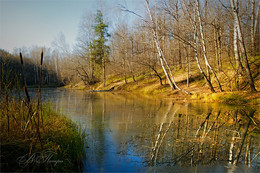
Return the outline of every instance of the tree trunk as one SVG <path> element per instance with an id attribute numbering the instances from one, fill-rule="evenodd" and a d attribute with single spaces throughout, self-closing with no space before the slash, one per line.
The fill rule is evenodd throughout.
<path id="1" fill-rule="evenodd" d="M 187 9 L 186 5 L 184 0 L 182 0 L 184 8 L 184 12 L 185 11 L 187 12 L 191 23 L 194 31 L 193 37 L 195 46 L 193 47 L 195 52 L 195 57 L 197 64 L 198 67 L 200 71 L 207 83 L 210 88 L 211 92 L 215 93 L 215 90 L 211 82 L 206 75 L 201 66 L 200 63 L 198 56 L 198 51 L 197 53 L 198 47 L 198 42 L 197 29 L 195 19 L 196 15 L 192 15 L 194 16 L 194 19 L 192 19 L 192 17 L 188 10 Z"/>
<path id="2" fill-rule="evenodd" d="M 130 64 L 128 57 L 127 59 L 127 64 L 130 72 L 132 76 L 134 82 L 136 82 L 133 72 L 133 71 Z"/>
<path id="3" fill-rule="evenodd" d="M 259 29 L 258 20 L 259 22 L 259 17 L 260 5 L 260 1 L 258 1 L 258 4 L 255 18 L 254 27 L 254 41 L 255 51 L 260 51 L 258 50 L 260 49 L 256 50 L 255 35 L 256 37 L 257 26 Z"/>
<path id="4" fill-rule="evenodd" d="M 219 27 L 218 34 L 218 57 L 219 71 L 223 70 L 222 69 L 222 58 L 221 55 L 222 57 L 221 44 L 221 31 Z"/>
<path id="5" fill-rule="evenodd" d="M 104 57 L 102 58 L 103 64 L 102 62 L 103 66 L 103 78 L 104 88 L 106 85 L 106 79 L 105 66 L 106 65 L 105 62 L 105 58 Z"/>
<path id="6" fill-rule="evenodd" d="M 128 61 L 130 71 L 134 82 L 136 82 L 133 70 L 130 62 Z M 133 38 L 131 41 L 131 58 L 133 61 L 133 54 L 134 50 L 133 43 Z"/>
<path id="7" fill-rule="evenodd" d="M 243 68 L 241 61 L 240 54 L 239 55 L 238 40 L 238 32 L 237 25 L 238 27 L 237 21 L 234 21 L 234 55 L 235 57 L 237 70 L 241 72 L 241 71 Z"/>
<path id="8" fill-rule="evenodd" d="M 218 38 L 217 40 L 218 36 L 218 33 L 216 23 L 214 26 L 214 33 L 215 47 L 215 56 L 214 65 L 215 65 L 217 61 L 218 69 L 219 71 L 220 69 L 219 70 L 218 57 Z"/>
<path id="9" fill-rule="evenodd" d="M 187 57 L 187 87 L 189 87 L 189 80 L 190 66 L 190 46 L 188 46 Z"/>
<path id="10" fill-rule="evenodd" d="M 160 81 L 160 85 L 162 86 L 163 85 L 161 76 L 159 74 L 155 68 L 156 67 L 151 66 L 151 68 L 155 73 L 157 77 L 158 77 Z"/>
<path id="11" fill-rule="evenodd" d="M 91 61 L 90 63 L 91 69 L 90 67 L 91 75 L 91 80 L 93 81 L 95 77 L 94 74 L 95 67 L 94 66 L 94 62 Z"/>
<path id="12" fill-rule="evenodd" d="M 251 5 L 251 55 L 254 56 L 255 56 L 255 38 L 254 31 L 255 15 L 255 0 L 252 0 Z"/>
<path id="13" fill-rule="evenodd" d="M 238 14 L 238 11 L 237 0 L 230 0 L 231 5 L 234 18 L 234 23 L 236 26 L 238 33 L 238 37 L 240 45 L 242 56 L 243 61 L 245 66 L 245 69 L 248 80 L 251 90 L 252 91 L 256 91 L 255 84 L 254 86 L 254 81 L 251 72 L 250 67 L 248 62 L 248 58 L 245 45 L 243 36 L 242 35 L 240 22 Z"/>
<path id="14" fill-rule="evenodd" d="M 182 91 L 187 94 L 192 94 L 178 87 L 174 79 L 170 68 L 164 56 L 162 49 L 161 49 L 159 41 L 156 30 L 155 29 L 157 28 L 156 24 L 153 19 L 150 9 L 149 5 L 148 0 L 145 0 L 146 2 L 147 7 L 149 14 L 150 19 L 152 23 L 152 30 L 154 39 L 159 56 L 161 64 L 161 65 L 171 87 L 173 89 L 177 88 L 178 90 Z M 167 70 L 165 68 L 166 65 Z M 166 71 L 168 70 L 168 72 Z M 169 74 L 167 73 L 169 72 Z M 170 74 L 170 76 L 168 75 Z"/>
<path id="15" fill-rule="evenodd" d="M 236 21 L 234 21 L 234 43 L 233 41 L 234 45 L 234 54 L 236 65 L 236 72 L 237 70 L 236 74 L 237 72 L 236 77 L 236 84 L 237 90 L 240 90 L 239 83 L 239 74 L 242 74 L 243 68 L 241 61 L 241 60 L 238 47 L 238 34 Z"/>
<path id="16" fill-rule="evenodd" d="M 223 91 L 220 83 L 217 77 L 215 72 L 209 63 L 208 60 L 206 53 L 206 48 L 205 41 L 204 37 L 202 24 L 201 20 L 200 9 L 199 0 L 196 0 L 196 8 L 198 17 L 199 27 L 201 29 L 199 29 L 201 37 L 202 49 L 203 54 L 206 66 L 208 67 L 213 74 L 215 78 L 217 83 L 218 83 L 219 88 L 221 92 Z"/>
<path id="17" fill-rule="evenodd" d="M 125 84 L 128 84 L 127 79 L 126 71 L 125 58 L 123 58 L 123 68 L 124 74 Z"/>

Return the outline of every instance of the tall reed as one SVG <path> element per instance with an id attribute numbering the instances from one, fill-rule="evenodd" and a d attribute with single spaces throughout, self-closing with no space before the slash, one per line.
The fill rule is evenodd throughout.
<path id="1" fill-rule="evenodd" d="M 41 92 L 43 61 L 43 52 L 42 50 L 40 62 L 40 71 L 38 93 L 38 100 L 34 101 L 29 93 L 25 76 L 25 65 L 22 53 L 20 53 L 20 58 L 22 69 L 21 81 L 18 76 L 15 76 L 16 80 L 10 78 L 8 74 L 11 74 L 11 71 L 1 69 L 1 88 L 0 95 L 1 93 L 0 106 L 0 137 L 1 153 L 0 157 L 1 165 L 1 171 L 24 172 L 35 172 L 41 171 L 52 172 L 70 172 L 81 171 L 82 165 L 81 161 L 83 156 L 83 152 L 85 136 L 84 131 L 78 128 L 72 121 L 57 113 L 52 111 L 52 107 L 41 100 Z M 53 159 L 63 161 L 58 165 L 52 165 L 47 163 L 37 164 L 33 163 L 21 168 L 16 159 L 25 155 L 31 156 L 36 153 L 46 151 L 46 150 L 54 152 Z M 11 87 L 17 87 L 16 91 L 20 91 L 20 82 L 22 82 L 22 86 L 25 94 L 25 98 L 21 99 L 20 95 L 18 100 L 16 96 L 9 94 L 13 91 Z"/>
<path id="2" fill-rule="evenodd" d="M 38 136 L 41 146 L 41 148 L 43 148 L 41 138 L 40 127 L 40 114 L 41 104 L 40 106 L 41 102 L 41 80 L 42 72 L 43 56 L 43 50 L 41 54 L 40 65 L 40 73 L 39 80 L 38 93 L 38 97 L 37 112 L 37 120 L 38 118 L 37 126 L 37 130 Z M 43 117 L 42 119 L 42 125 L 43 123 Z"/>
<path id="3" fill-rule="evenodd" d="M 43 150 L 43 146 L 41 138 L 40 127 L 40 110 L 41 92 L 41 78 L 43 59 L 43 50 L 41 54 L 40 65 L 40 73 L 38 93 L 38 102 L 36 111 L 33 111 L 32 108 L 30 97 L 28 91 L 24 70 L 24 64 L 22 54 L 20 51 L 20 59 L 22 67 L 22 72 L 24 83 L 24 89 L 26 97 L 26 101 L 28 109 L 29 109 L 27 122 L 25 127 L 25 131 L 28 126 L 30 122 L 32 126 L 30 130 L 34 131 L 33 129 L 35 128 L 36 133 L 33 133 L 33 137 L 31 143 L 30 152 L 29 152 L 31 155 L 32 148 L 34 143 L 37 143 L 38 139 Z M 34 115 L 36 115 L 37 119 L 37 121 L 35 120 Z M 35 139 L 36 137 L 36 141 Z"/>

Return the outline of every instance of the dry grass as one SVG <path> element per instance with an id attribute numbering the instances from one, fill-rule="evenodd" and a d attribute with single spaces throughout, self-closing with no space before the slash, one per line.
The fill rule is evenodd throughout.
<path id="1" fill-rule="evenodd" d="M 5 103 L 1 101 L 1 108 L 0 112 L 1 120 L 1 167 L 2 171 L 14 171 L 18 172 L 29 171 L 31 172 L 46 171 L 56 172 L 81 171 L 81 162 L 83 155 L 83 150 L 85 134 L 72 121 L 57 113 L 52 111 L 50 104 L 45 103 L 42 108 L 43 122 L 39 129 L 41 134 L 41 144 L 37 136 L 37 130 L 31 124 L 26 130 L 25 127 L 26 123 L 23 118 L 28 114 L 28 110 L 21 102 L 13 100 L 14 101 L 9 102 L 9 108 L 8 112 L 4 109 Z M 40 164 L 33 163 L 29 164 L 25 167 L 21 167 L 18 163 L 16 159 L 27 154 L 32 155 L 37 152 L 48 151 L 46 150 L 55 152 L 52 159 L 63 161 L 55 166 L 52 163 L 48 164 L 44 162 Z M 9 132 L 7 125 L 7 114 L 10 114 L 9 125 Z M 32 104 L 32 112 L 36 111 L 37 104 Z M 42 143 L 43 148 L 40 147 Z"/>
<path id="2" fill-rule="evenodd" d="M 177 85 L 181 88 L 192 93 L 192 96 L 188 96 L 177 90 L 172 91 L 169 86 L 166 82 L 165 77 L 162 72 L 162 70 L 158 70 L 160 74 L 163 79 L 163 86 L 160 86 L 158 78 L 154 75 L 150 75 L 150 72 L 146 74 L 142 74 L 136 77 L 137 82 L 134 82 L 131 77 L 126 78 L 128 82 L 126 85 L 123 77 L 113 76 L 108 77 L 107 86 L 103 88 L 103 83 L 96 84 L 92 89 L 105 90 L 115 87 L 114 92 L 127 92 L 153 96 L 154 97 L 165 97 L 177 100 L 194 100 L 206 102 L 220 102 L 232 104 L 250 104 L 259 105 L 259 98 L 254 96 L 259 94 L 245 91 L 249 88 L 246 77 L 239 77 L 239 86 L 244 92 L 237 91 L 236 92 L 237 88 L 234 75 L 236 75 L 232 66 L 228 63 L 223 63 L 223 71 L 218 72 L 217 75 L 222 85 L 224 93 L 220 93 L 217 87 L 217 84 L 212 75 L 212 83 L 217 93 L 211 93 L 211 92 L 204 79 L 196 67 L 191 70 L 189 79 L 190 83 L 189 87 L 187 87 L 187 73 L 182 69 L 174 72 L 174 75 Z M 259 74 L 260 56 L 252 57 L 251 56 L 250 61 L 251 67 L 255 81 L 255 85 L 258 91 L 260 88 L 260 78 Z"/>
<path id="3" fill-rule="evenodd" d="M 0 95 L 0 112 L 1 122 L 0 126 L 1 132 L 0 136 L 1 142 L 1 171 L 22 172 L 37 172 L 41 171 L 48 172 L 64 172 L 79 171 L 81 170 L 83 150 L 85 134 L 70 120 L 52 111 L 52 109 L 48 103 L 42 104 L 41 97 L 41 73 L 43 61 L 43 52 L 41 55 L 41 60 L 40 77 L 38 91 L 38 98 L 37 102 L 32 100 L 28 92 L 26 81 L 24 74 L 24 64 L 22 55 L 20 52 L 20 58 L 22 69 L 23 88 L 25 92 L 25 97 L 23 100 L 20 96 L 20 80 L 14 80 L 8 77 L 10 72 L 5 73 L 5 72 L 2 68 Z M 16 98 L 10 94 L 14 90 L 20 97 Z M 38 153 L 44 153 L 46 152 L 51 153 L 51 155 L 43 156 Z M 56 161 L 60 161 L 59 164 L 52 164 Z M 47 161 L 45 157 L 50 157 Z"/>

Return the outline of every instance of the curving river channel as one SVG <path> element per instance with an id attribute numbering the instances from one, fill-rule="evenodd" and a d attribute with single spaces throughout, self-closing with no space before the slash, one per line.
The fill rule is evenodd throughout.
<path id="1" fill-rule="evenodd" d="M 126 95 L 114 93 L 88 93 L 83 91 L 60 89 L 43 89 L 42 94 L 42 98 L 53 102 L 56 109 L 80 125 L 87 133 L 85 146 L 86 150 L 86 156 L 83 161 L 84 167 L 84 172 L 260 172 L 260 127 L 258 126 L 260 118 L 259 112 L 259 108 L 255 108 L 215 104 L 195 103 L 176 103 L 168 99 L 150 99 L 135 95 Z"/>

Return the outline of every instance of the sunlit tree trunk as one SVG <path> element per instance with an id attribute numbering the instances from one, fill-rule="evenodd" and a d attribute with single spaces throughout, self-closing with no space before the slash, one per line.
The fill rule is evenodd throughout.
<path id="1" fill-rule="evenodd" d="M 240 54 L 239 55 L 238 39 L 238 31 L 237 27 L 238 25 L 236 20 L 234 20 L 234 39 L 233 37 L 234 41 L 233 39 L 234 43 L 233 41 L 234 45 L 233 44 L 234 48 L 234 54 L 236 65 L 236 84 L 237 90 L 240 90 L 239 81 L 239 75 L 242 74 L 243 68 L 241 61 Z"/>
<path id="2" fill-rule="evenodd" d="M 169 83 L 171 88 L 174 89 L 175 89 L 175 87 L 172 80 L 169 75 L 169 74 L 166 69 L 164 63 L 165 63 L 163 53 L 160 47 L 159 40 L 157 35 L 156 28 L 157 28 L 155 23 L 154 22 L 150 9 L 149 5 L 148 0 L 145 0 L 147 5 L 147 8 L 149 12 L 150 19 L 152 23 L 152 30 L 154 39 L 158 53 L 160 61 L 161 66 Z"/>
<path id="3" fill-rule="evenodd" d="M 234 55 L 236 63 L 237 70 L 240 71 L 242 70 L 242 65 L 239 53 L 238 40 L 238 25 L 236 20 L 234 20 Z"/>
<path id="4" fill-rule="evenodd" d="M 203 70 L 201 66 L 200 61 L 199 59 L 197 49 L 198 51 L 198 40 L 197 29 L 196 22 L 195 18 L 196 20 L 196 15 L 194 14 L 192 19 L 192 15 L 189 12 L 187 8 L 186 4 L 184 0 L 182 0 L 183 5 L 184 9 L 184 12 L 188 14 L 189 19 L 192 25 L 194 33 L 193 34 L 194 44 L 193 48 L 195 53 L 195 58 L 197 63 L 198 69 L 199 67 L 200 72 L 203 76 L 207 83 L 210 88 L 211 92 L 215 93 L 215 90 L 211 82 Z"/>
<path id="5" fill-rule="evenodd" d="M 217 77 L 215 72 L 209 63 L 208 60 L 206 53 L 206 48 L 204 36 L 203 32 L 203 28 L 201 18 L 200 9 L 199 0 L 196 0 L 196 8 L 198 19 L 199 25 L 199 29 L 201 37 L 201 42 L 202 50 L 206 66 L 208 67 L 213 74 L 217 83 L 218 83 L 219 88 L 221 92 L 223 91 L 220 83 Z M 209 78 L 209 73 L 208 76 Z"/>
<path id="6" fill-rule="evenodd" d="M 255 0 L 252 0 L 251 5 L 251 55 L 255 56 L 255 38 L 254 31 L 255 15 Z"/>
<path id="7" fill-rule="evenodd" d="M 256 55 L 256 44 L 255 40 L 257 27 L 259 27 L 258 24 L 259 15 L 260 1 L 258 1 L 257 10 L 255 15 L 255 0 L 252 0 L 251 5 L 251 27 L 250 25 L 251 29 L 251 55 L 254 56 Z"/>
<path id="8" fill-rule="evenodd" d="M 187 55 L 186 60 L 187 58 L 187 87 L 189 87 L 189 80 L 190 66 L 190 46 L 188 46 Z"/>
<path id="9" fill-rule="evenodd" d="M 239 42 L 242 55 L 242 58 L 245 66 L 245 70 L 247 75 L 248 80 L 251 90 L 252 91 L 256 91 L 255 84 L 254 86 L 254 81 L 252 75 L 248 61 L 248 56 L 247 54 L 245 45 L 241 30 L 241 26 L 238 14 L 238 0 L 230 0 L 230 2 L 234 19 L 234 24 L 235 24 L 237 29 Z"/>
<path id="10" fill-rule="evenodd" d="M 106 84 L 106 64 L 105 57 L 103 57 L 102 60 L 103 74 L 103 85 L 105 88 Z"/>
<path id="11" fill-rule="evenodd" d="M 254 28 L 254 36 L 253 34 L 254 38 L 254 44 L 253 42 L 254 46 L 254 51 L 255 51 L 254 53 L 256 53 L 256 52 L 257 51 L 260 49 L 256 50 L 256 43 L 255 41 L 257 40 L 255 40 L 257 29 L 258 31 L 257 26 L 259 29 L 259 22 L 258 24 L 259 20 L 260 4 L 260 1 L 258 1 L 257 9 L 255 17 Z M 254 54 L 252 54 L 254 55 L 256 54 Z"/>
<path id="12" fill-rule="evenodd" d="M 218 36 L 218 58 L 219 70 L 222 70 L 222 45 L 221 47 L 222 43 L 221 40 L 222 34 L 221 29 L 219 29 Z"/>
<path id="13" fill-rule="evenodd" d="M 161 64 L 161 65 L 171 87 L 173 89 L 177 88 L 178 90 L 182 91 L 187 94 L 192 94 L 178 87 L 174 79 L 170 68 L 164 56 L 164 54 L 160 46 L 159 39 L 156 30 L 157 27 L 152 16 L 149 5 L 148 0 L 145 0 L 146 2 L 147 7 L 149 14 L 150 19 L 152 23 L 152 31 L 154 39 L 159 56 Z M 166 71 L 168 70 L 168 72 Z M 166 69 L 167 67 L 167 70 Z"/>
<path id="14" fill-rule="evenodd" d="M 223 70 L 222 69 L 222 65 L 221 50 L 221 29 L 215 22 L 214 28 L 214 32 L 215 48 L 215 57 L 216 55 L 215 61 L 217 61 L 218 72 L 219 71 Z"/>
<path id="15" fill-rule="evenodd" d="M 128 59 L 128 64 L 130 72 L 132 76 L 134 82 L 136 82 L 134 74 L 131 63 L 130 63 Z M 134 51 L 133 38 L 131 40 L 131 59 L 132 61 L 134 56 L 133 55 Z"/>
<path id="16" fill-rule="evenodd" d="M 198 56 L 197 50 L 198 46 L 197 47 L 198 41 L 197 33 L 194 33 L 195 41 L 195 57 L 198 67 L 200 71 L 207 83 L 210 88 L 211 92 L 213 92 L 214 94 L 215 90 L 211 82 L 208 78 L 204 71 L 203 70 L 200 64 L 200 62 Z"/>
<path id="17" fill-rule="evenodd" d="M 156 69 L 156 68 L 152 66 L 151 68 L 155 73 L 158 78 L 159 78 L 160 83 L 161 87 L 163 85 L 161 76 L 160 75 Z"/>
<path id="18" fill-rule="evenodd" d="M 127 55 L 125 52 L 125 57 L 122 59 L 123 63 L 122 65 L 123 67 L 124 74 L 125 84 L 128 84 L 127 79 L 126 66 L 126 61 L 125 63 L 126 59 L 125 61 Z"/>

